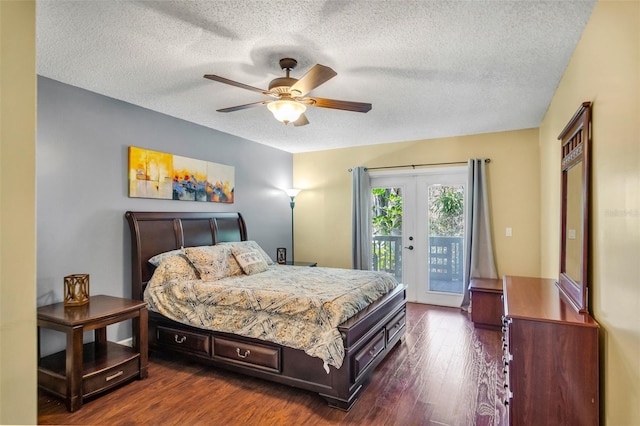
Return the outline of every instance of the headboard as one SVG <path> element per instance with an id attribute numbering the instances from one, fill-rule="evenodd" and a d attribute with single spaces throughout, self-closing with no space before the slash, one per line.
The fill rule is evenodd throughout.
<path id="1" fill-rule="evenodd" d="M 126 211 L 125 216 L 129 224 L 131 235 L 132 287 L 132 299 L 142 300 L 144 288 L 153 273 L 152 268 L 148 261 L 154 255 L 183 247 L 207 245 L 213 245 L 220 242 L 239 241 L 247 241 L 247 235 L 245 223 L 240 213 L 234 212 L 140 212 Z"/>

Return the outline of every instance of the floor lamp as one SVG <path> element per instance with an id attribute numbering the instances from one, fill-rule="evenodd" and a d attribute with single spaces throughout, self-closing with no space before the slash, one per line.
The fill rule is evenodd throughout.
<path id="1" fill-rule="evenodd" d="M 290 198 L 291 216 L 291 263 L 294 264 L 294 216 L 295 198 L 301 190 L 292 188 L 290 189 L 286 189 L 285 191 Z"/>

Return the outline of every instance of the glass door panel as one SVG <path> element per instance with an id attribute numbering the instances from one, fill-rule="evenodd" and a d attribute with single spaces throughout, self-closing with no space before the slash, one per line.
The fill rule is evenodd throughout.
<path id="1" fill-rule="evenodd" d="M 387 187 L 383 188 L 372 188 L 372 233 L 371 237 L 372 245 L 371 257 L 372 261 L 372 270 L 384 271 L 393 274 L 400 283 L 403 278 L 402 269 L 402 247 L 403 191 L 401 187 Z"/>
<path id="2" fill-rule="evenodd" d="M 464 198 L 464 185 L 445 185 L 437 184 L 428 184 L 428 263 L 429 281 L 428 291 L 462 294 L 463 288 Z"/>

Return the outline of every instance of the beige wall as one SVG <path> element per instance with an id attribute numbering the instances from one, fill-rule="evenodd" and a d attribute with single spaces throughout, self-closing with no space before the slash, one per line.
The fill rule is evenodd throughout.
<path id="1" fill-rule="evenodd" d="M 378 145 L 298 154 L 294 155 L 294 186 L 305 189 L 296 197 L 295 218 L 295 259 L 317 261 L 321 266 L 342 267 L 351 267 L 351 176 L 347 169 L 362 165 L 369 167 L 440 162 L 465 161 L 469 158 L 491 158 L 491 163 L 487 165 L 495 255 L 499 274 L 539 275 L 540 257 L 539 216 L 539 182 L 538 133 L 537 129 Z M 513 229 L 513 237 L 505 237 L 505 230 L 508 226 Z"/>
<path id="2" fill-rule="evenodd" d="M 36 118 L 35 33 L 35 1 L 0 1 L 0 220 L 0 424 L 37 424 L 37 395 L 36 326 L 35 197 L 35 140 Z"/>
<path id="3" fill-rule="evenodd" d="M 560 164 L 558 134 L 583 101 L 593 101 L 592 189 L 591 222 L 592 247 L 591 276 L 591 311 L 601 326 L 601 390 L 605 425 L 640 425 L 640 296 L 640 9 L 639 1 L 600 1 L 596 7 L 557 90 L 540 128 L 541 175 L 542 199 L 541 209 L 542 227 L 542 274 L 551 277 L 556 276 L 558 251 L 557 232 L 559 225 L 559 199 L 554 195 L 560 188 L 559 170 Z"/>

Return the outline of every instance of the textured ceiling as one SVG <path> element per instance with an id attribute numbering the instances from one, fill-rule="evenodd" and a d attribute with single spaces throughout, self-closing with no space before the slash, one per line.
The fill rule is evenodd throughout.
<path id="1" fill-rule="evenodd" d="M 382 1 L 360 0 L 338 1 L 212 1 L 91 1 L 37 0 L 37 70 L 40 75 L 182 119 L 294 153 L 353 146 L 532 128 L 538 126 L 592 11 L 596 0 L 520 1 Z M 275 120 L 265 106 L 222 114 L 216 109 L 268 99 L 258 93 L 204 79 L 203 74 L 217 74 L 258 88 L 267 88 L 270 80 L 284 75 L 277 62 L 285 56 L 299 60 L 291 76 L 299 78 L 316 62 L 333 68 L 338 75 L 311 92 L 311 96 L 370 103 L 374 106 L 368 114 L 310 107 L 306 114 L 311 124 L 302 127 L 286 126 Z"/>

